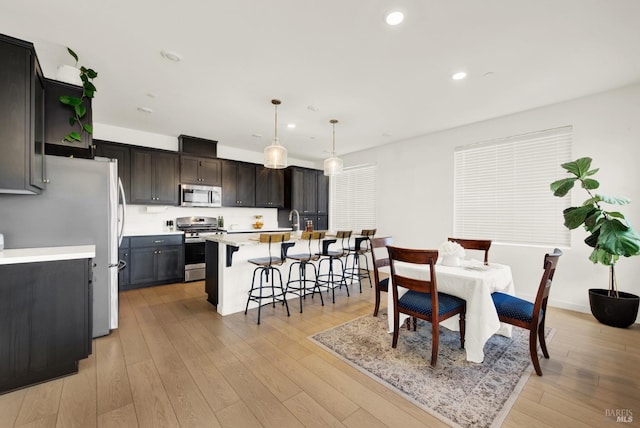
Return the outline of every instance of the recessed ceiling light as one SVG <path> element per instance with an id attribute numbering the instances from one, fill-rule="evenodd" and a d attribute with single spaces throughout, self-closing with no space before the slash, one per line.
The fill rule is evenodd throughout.
<path id="1" fill-rule="evenodd" d="M 287 124 L 287 128 L 291 128 L 291 129 L 296 127 L 296 124 L 292 123 L 288 123 L 290 124 Z"/>
<path id="2" fill-rule="evenodd" d="M 261 138 L 263 135 L 259 133 L 254 133 L 253 132 L 252 137 L 258 138 Z"/>
<path id="3" fill-rule="evenodd" d="M 316 112 L 320 110 L 319 109 L 318 107 L 313 105 L 311 105 L 307 106 L 307 108 L 308 110 Z"/>
<path id="4" fill-rule="evenodd" d="M 457 72 L 451 75 L 451 78 L 454 80 L 461 80 L 465 78 L 466 78 L 467 74 L 466 72 L 460 71 L 461 72 Z"/>
<path id="5" fill-rule="evenodd" d="M 179 53 L 172 51 L 161 51 L 161 56 L 166 59 L 173 62 L 180 62 L 182 57 Z"/>
<path id="6" fill-rule="evenodd" d="M 154 111 L 151 108 L 147 107 L 138 107 L 137 110 L 146 113 L 151 113 Z"/>
<path id="7" fill-rule="evenodd" d="M 398 25 L 403 22 L 404 18 L 404 13 L 399 11 L 393 11 L 389 13 L 388 13 L 385 18 L 386 23 L 391 26 L 395 26 Z"/>

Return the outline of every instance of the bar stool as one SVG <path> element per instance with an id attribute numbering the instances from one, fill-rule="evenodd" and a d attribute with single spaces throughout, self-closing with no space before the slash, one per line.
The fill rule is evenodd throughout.
<path id="1" fill-rule="evenodd" d="M 287 311 L 287 316 L 290 316 L 288 305 L 286 299 L 285 289 L 283 284 L 281 271 L 276 267 L 283 264 L 286 260 L 286 251 L 288 247 L 286 241 L 290 240 L 290 233 L 281 233 L 279 234 L 260 234 L 259 239 L 259 243 L 268 243 L 268 247 L 269 257 L 249 259 L 248 262 L 258 266 L 254 269 L 251 288 L 248 293 L 248 298 L 245 310 L 245 316 L 247 313 L 249 304 L 252 300 L 258 304 L 258 315 L 257 324 L 260 325 L 261 306 L 271 303 L 275 309 L 276 301 L 282 302 L 285 306 Z M 272 256 L 272 244 L 281 243 L 280 254 L 278 257 Z M 256 286 L 256 276 L 258 273 L 260 277 L 259 284 Z M 279 285 L 276 284 L 276 272 L 279 279 Z M 266 299 L 270 301 L 262 303 Z M 268 279 L 271 275 L 271 281 Z M 264 294 L 265 288 L 267 294 Z"/>
<path id="2" fill-rule="evenodd" d="M 332 300 L 335 305 L 335 287 L 344 285 L 346 289 L 349 298 L 349 291 L 346 280 L 346 276 L 345 266 L 342 259 L 348 254 L 348 243 L 352 233 L 351 231 L 338 231 L 336 235 L 336 239 L 325 239 L 322 243 L 322 251 L 319 255 L 320 259 L 318 266 L 317 282 L 319 286 L 332 290 Z M 329 250 L 329 245 L 337 242 L 340 239 L 340 250 Z M 327 273 L 321 274 L 323 262 L 328 262 L 329 265 Z M 334 268 L 334 262 L 338 261 L 340 265 L 339 273 Z"/>
<path id="3" fill-rule="evenodd" d="M 302 304 L 303 297 L 306 300 L 306 295 L 311 293 L 313 299 L 317 288 L 321 301 L 323 307 L 324 302 L 320 288 L 317 282 L 318 274 L 317 268 L 313 262 L 317 261 L 320 257 L 318 253 L 312 253 L 311 249 L 312 241 L 317 241 L 320 249 L 320 240 L 325 238 L 325 232 L 308 232 L 304 231 L 301 236 L 301 241 L 308 241 L 308 253 L 295 254 L 291 255 L 287 255 L 287 259 L 295 260 L 295 262 L 291 263 L 285 292 L 293 294 L 298 296 L 300 301 L 300 313 L 303 313 Z M 313 269 L 314 276 L 313 280 L 307 278 L 307 267 L 309 266 Z M 292 273 L 294 266 L 298 266 L 298 279 L 292 279 Z"/>
<path id="4" fill-rule="evenodd" d="M 348 246 L 348 253 L 345 258 L 345 264 L 347 267 L 347 275 L 351 280 L 351 284 L 355 280 L 359 281 L 360 293 L 362 293 L 362 289 L 361 280 L 367 278 L 372 288 L 373 284 L 370 275 L 367 255 L 371 250 L 370 240 L 374 237 L 377 229 L 363 229 L 359 237 L 355 237 L 355 246 Z M 348 262 L 350 255 L 352 258 L 352 263 L 350 268 Z M 360 261 L 362 257 L 364 260 L 364 269 Z"/>

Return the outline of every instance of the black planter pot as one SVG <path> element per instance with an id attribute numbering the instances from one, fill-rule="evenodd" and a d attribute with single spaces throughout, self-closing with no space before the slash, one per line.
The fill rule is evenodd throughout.
<path id="1" fill-rule="evenodd" d="M 640 301 L 640 297 L 630 293 L 623 292 L 619 292 L 619 297 L 609 297 L 607 289 L 589 289 L 589 300 L 592 313 L 597 320 L 603 324 L 615 327 L 624 328 L 628 327 L 634 323 L 637 317 Z"/>

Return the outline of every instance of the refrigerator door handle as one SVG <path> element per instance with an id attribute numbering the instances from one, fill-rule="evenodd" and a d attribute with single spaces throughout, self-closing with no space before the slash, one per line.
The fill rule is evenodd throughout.
<path id="1" fill-rule="evenodd" d="M 118 247 L 120 246 L 123 238 L 125 222 L 126 222 L 126 199 L 122 183 L 119 177 L 118 179 L 118 187 L 119 191 L 122 201 L 122 214 L 119 220 L 120 225 L 118 233 Z"/>

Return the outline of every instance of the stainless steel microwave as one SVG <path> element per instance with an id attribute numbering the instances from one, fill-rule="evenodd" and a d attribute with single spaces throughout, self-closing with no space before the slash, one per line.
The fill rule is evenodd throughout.
<path id="1" fill-rule="evenodd" d="M 221 203 L 222 191 L 221 187 L 215 186 L 192 185 L 188 184 L 182 184 L 180 187 L 180 206 L 197 207 L 221 207 Z"/>

